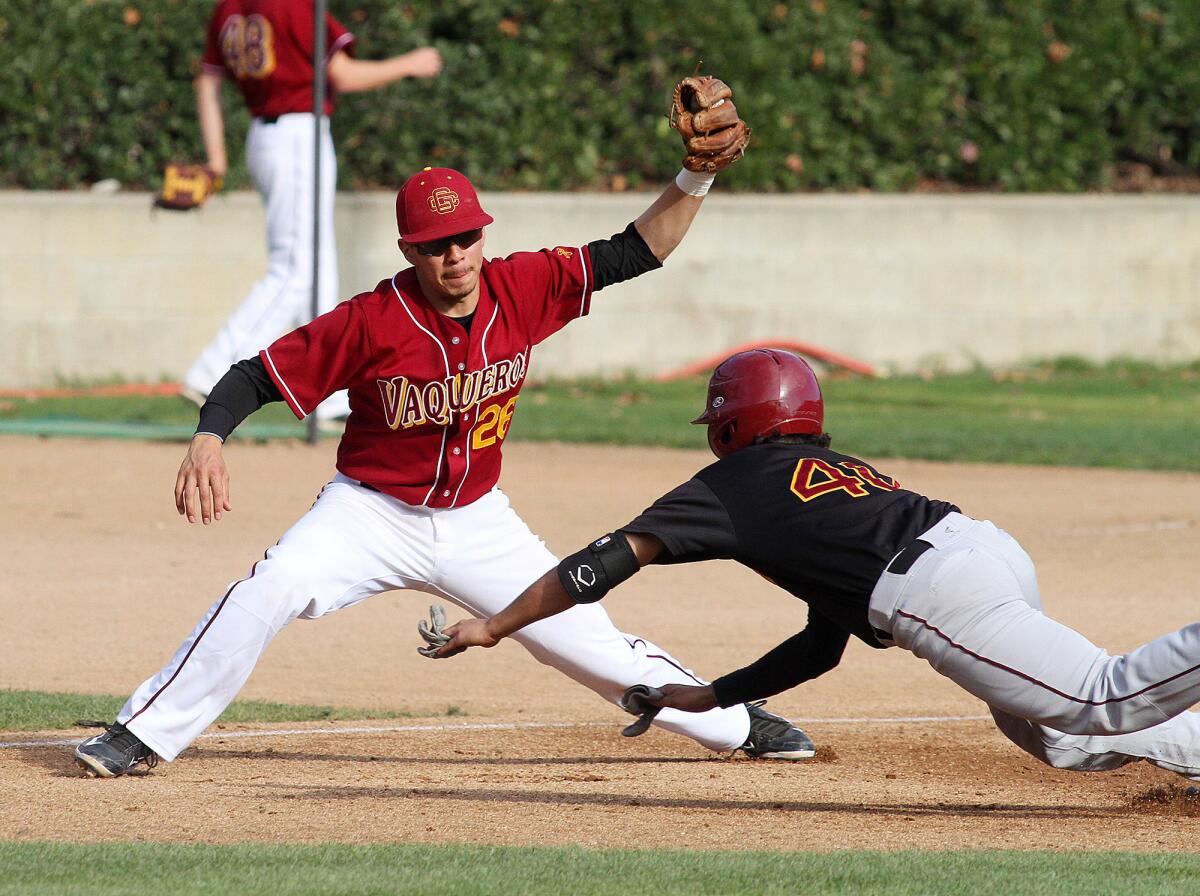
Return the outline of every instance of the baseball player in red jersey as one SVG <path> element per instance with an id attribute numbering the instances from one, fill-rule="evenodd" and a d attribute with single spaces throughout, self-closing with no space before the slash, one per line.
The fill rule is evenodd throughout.
<path id="1" fill-rule="evenodd" d="M 290 327 L 309 320 L 311 304 L 314 157 L 313 82 L 314 13 L 312 0 L 219 0 L 209 23 L 201 73 L 195 79 L 197 111 L 210 170 L 222 177 L 227 167 L 220 89 L 225 76 L 234 79 L 253 118 L 246 139 L 246 162 L 266 209 L 268 269 L 184 376 L 183 394 L 200 404 L 230 365 L 253 354 Z M 376 89 L 404 77 L 431 78 L 441 70 L 441 56 L 430 46 L 381 61 L 356 60 L 349 55 L 355 38 L 334 17 L 326 16 L 327 73 L 330 90 L 325 103 L 325 115 L 332 114 L 335 94 Z M 321 146 L 320 311 L 330 310 L 335 304 L 338 280 L 333 218 L 336 166 L 333 143 L 325 120 Z M 321 419 L 343 418 L 348 411 L 344 394 L 330 398 L 317 412 Z"/>
<path id="2" fill-rule="evenodd" d="M 484 228 L 492 222 L 466 177 L 451 169 L 426 169 L 407 180 L 397 196 L 399 247 L 411 266 L 274 342 L 254 358 L 236 363 L 213 389 L 176 482 L 176 507 L 189 520 L 218 521 L 230 507 L 222 441 L 244 417 L 267 402 L 283 399 L 299 418 L 336 390 L 348 389 L 351 412 L 337 453 L 337 473 L 308 513 L 212 606 L 166 667 L 140 686 L 105 733 L 80 744 L 75 757 L 91 775 L 118 776 L 141 762 L 172 760 L 226 708 L 273 637 L 295 617 L 317 618 L 387 590 L 410 589 L 445 597 L 479 617 L 495 613 L 558 562 L 497 489 L 502 449 L 534 345 L 589 311 L 594 292 L 660 266 L 689 228 L 713 177 L 685 171 L 635 222 L 611 238 L 484 261 Z M 631 684 L 700 683 L 666 652 L 643 638 L 621 634 L 599 606 L 582 606 L 524 630 L 516 637 L 534 656 L 615 703 Z M 756 706 L 738 705 L 698 714 L 665 710 L 656 722 L 719 752 L 742 749 L 755 757 L 791 759 L 812 757 L 813 745 L 800 729 Z"/>
<path id="3" fill-rule="evenodd" d="M 694 422 L 708 426 L 708 443 L 719 460 L 655 502 L 633 521 L 562 561 L 510 606 L 490 620 L 467 620 L 444 629 L 451 639 L 433 654 L 446 657 L 472 646 L 493 646 L 499 639 L 578 605 L 590 606 L 646 564 L 734 558 L 809 604 L 807 626 L 760 659 L 713 682 L 671 684 L 646 697 L 648 705 L 699 712 L 776 694 L 835 668 L 851 635 L 874 648 L 905 648 L 987 704 L 998 728 L 1019 747 L 1050 766 L 1081 771 L 1108 770 L 1141 760 L 1200 782 L 1200 714 L 1184 711 L 1200 699 L 1200 623 L 1194 623 L 1120 656 L 1111 656 L 1075 631 L 1045 615 L 1033 563 L 1015 539 L 988 521 L 972 519 L 954 505 L 909 491 L 865 461 L 833 451 L 823 428 L 824 403 L 816 377 L 804 361 L 783 351 L 759 350 L 736 354 L 718 366 L 710 381 L 706 411 Z"/>

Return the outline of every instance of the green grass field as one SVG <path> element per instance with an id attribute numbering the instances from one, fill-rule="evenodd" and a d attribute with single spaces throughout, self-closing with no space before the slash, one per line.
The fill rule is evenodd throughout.
<path id="1" fill-rule="evenodd" d="M 672 894 L 699 896 L 710 894 L 765 894 L 923 896 L 970 896 L 988 892 L 1013 896 L 1129 894 L 1144 896 L 1194 896 L 1200 873 L 1200 856 L 1184 855 L 1022 853 L 989 851 L 871 853 L 867 852 L 806 853 L 649 851 L 423 845 L 227 846 L 190 846 L 143 843 L 123 845 L 0 844 L 0 895 L 16 895 L 166 893 L 182 896 L 236 893 L 240 896 L 273 896 L 277 893 L 348 896 L 409 893 L 493 896 Z"/>
<path id="2" fill-rule="evenodd" d="M 15 690 L 0 690 L 0 732 L 53 730 L 70 728 L 80 719 L 112 721 L 126 700 L 124 696 Z M 253 723 L 323 721 L 374 720 L 408 718 L 410 714 L 381 710 L 368 710 L 340 707 L 297 705 L 258 701 L 235 701 L 217 721 L 232 723 Z M 447 716 L 462 715 L 461 709 L 451 706 L 444 711 Z"/>
<path id="3" fill-rule="evenodd" d="M 655 893 L 688 896 L 711 894 L 882 894 L 886 896 L 942 896 L 995 892 L 1011 896 L 1090 896 L 1107 893 L 1192 896 L 1200 879 L 1200 855 L 988 851 L 834 852 L 790 852 L 601 850 L 578 848 L 531 848 L 418 844 L 290 846 L 232 845 L 15 843 L 0 841 L 0 896 L 103 896 L 133 893 L 259 896 L 282 894 L 478 894 L 482 896 Z M 78 717 L 112 718 L 124 699 L 114 696 L 0 690 L 0 731 L 47 730 L 70 727 Z M 233 703 L 220 720 L 243 723 L 398 718 L 400 713 L 241 701 Z M 460 715 L 452 705 L 445 715 Z"/>
<path id="4" fill-rule="evenodd" d="M 825 376 L 826 426 L 839 450 L 874 457 L 1200 471 L 1200 363 L 1166 369 L 1128 361 L 1097 367 L 1067 358 L 1004 374 L 981 371 L 925 378 L 916 376 L 873 379 Z M 525 387 L 509 434 L 512 439 L 704 448 L 704 430 L 687 424 L 703 408 L 705 378 L 664 384 L 636 380 L 556 382 Z M 0 432 L 187 439 L 195 426 L 196 409 L 171 396 L 114 398 L 0 399 Z M 304 429 L 280 403 L 263 409 L 234 434 L 249 438 L 303 437 Z"/>

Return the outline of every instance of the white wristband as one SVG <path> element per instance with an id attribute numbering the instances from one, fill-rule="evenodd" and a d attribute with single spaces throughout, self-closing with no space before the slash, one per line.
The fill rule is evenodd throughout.
<path id="1" fill-rule="evenodd" d="M 715 179 L 715 173 L 703 173 L 693 172 L 685 168 L 680 171 L 675 180 L 676 186 L 686 194 L 699 197 L 707 194 Z"/>

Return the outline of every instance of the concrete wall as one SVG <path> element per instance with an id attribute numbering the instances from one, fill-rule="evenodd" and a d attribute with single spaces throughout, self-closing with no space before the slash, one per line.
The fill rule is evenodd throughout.
<path id="1" fill-rule="evenodd" d="M 1163 362 L 1200 357 L 1200 196 L 736 196 L 712 195 L 688 237 L 663 270 L 598 294 L 591 318 L 572 325 L 534 352 L 533 376 L 664 372 L 748 341 L 771 339 L 805 341 L 894 370 L 1013 364 L 1033 358 L 1075 353 L 1097 361 L 1124 354 Z M 177 379 L 264 268 L 262 209 L 253 193 L 219 195 L 197 214 L 151 212 L 147 196 L 8 192 L 0 194 L 0 388 L 48 385 L 62 378 Z M 579 243 L 621 230 L 653 198 L 645 194 L 484 194 L 481 201 L 498 220 L 488 232 L 488 255 L 547 245 Z M 403 263 L 395 245 L 391 194 L 345 194 L 338 197 L 337 224 L 344 295 L 369 289 Z"/>

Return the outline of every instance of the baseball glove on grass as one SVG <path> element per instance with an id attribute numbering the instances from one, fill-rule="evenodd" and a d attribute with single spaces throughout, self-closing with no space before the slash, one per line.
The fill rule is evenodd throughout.
<path id="1" fill-rule="evenodd" d="M 675 88 L 669 118 L 671 126 L 680 133 L 687 153 L 683 161 L 683 167 L 692 172 L 717 173 L 732 164 L 743 156 L 751 133 L 750 129 L 740 117 L 732 101 L 732 91 L 722 80 L 711 76 L 690 76 L 680 81 Z"/>
<path id="2" fill-rule="evenodd" d="M 198 208 L 204 204 L 210 196 L 221 188 L 223 181 L 208 168 L 200 165 L 187 165 L 173 163 L 166 165 L 162 190 L 155 196 L 154 205 L 161 208 L 182 211 Z"/>

